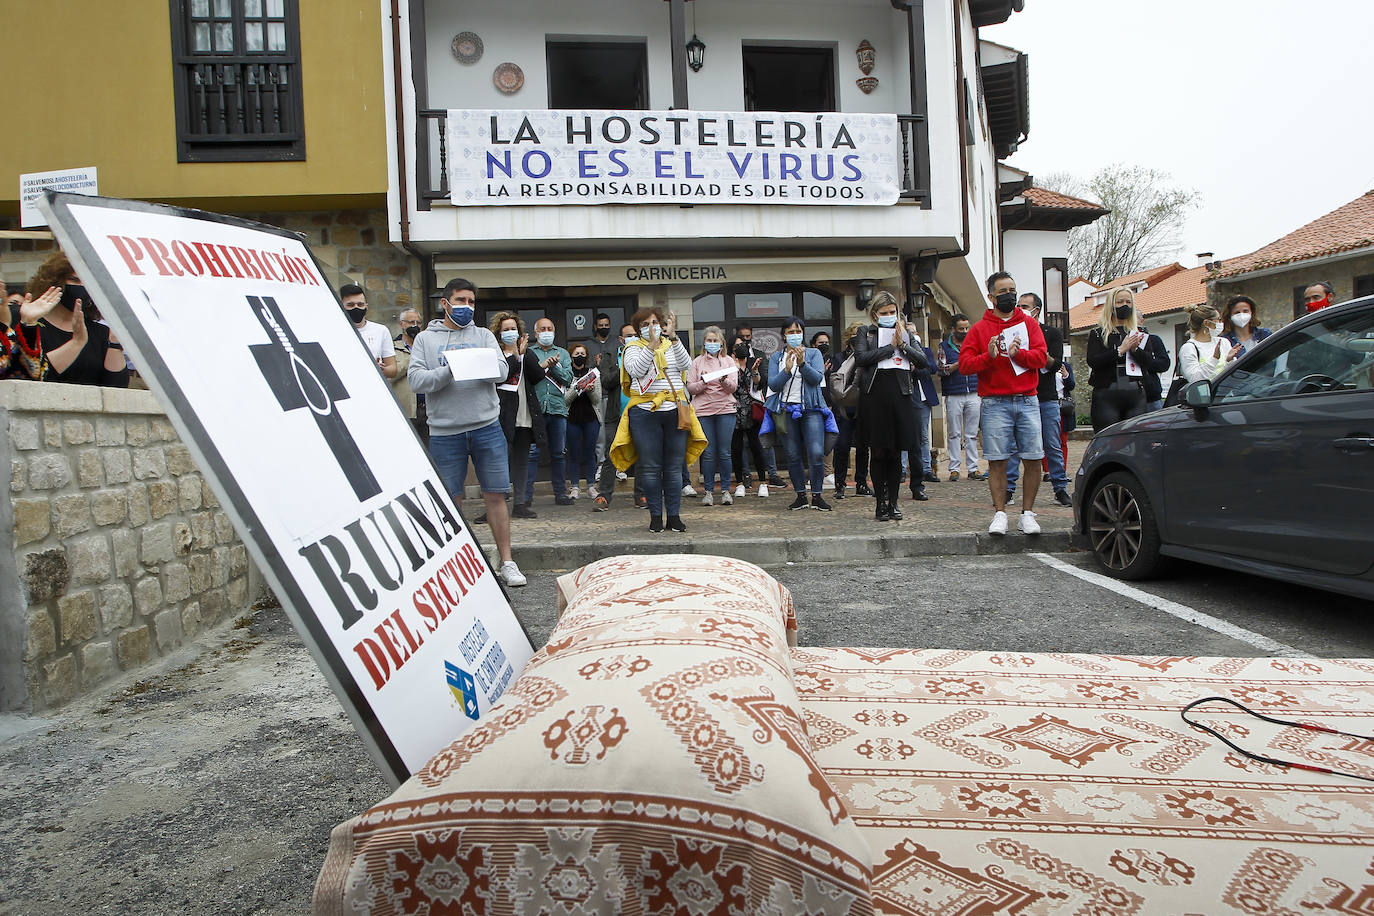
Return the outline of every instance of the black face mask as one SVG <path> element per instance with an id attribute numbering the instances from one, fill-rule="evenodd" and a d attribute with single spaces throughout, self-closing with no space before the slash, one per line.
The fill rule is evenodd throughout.
<path id="1" fill-rule="evenodd" d="M 599 327 L 595 329 L 596 338 L 604 340 L 608 337 L 610 331 L 609 327 L 605 328 Z"/>
<path id="2" fill-rule="evenodd" d="M 1133 306 L 1129 305 L 1116 306 L 1114 313 L 1115 317 L 1123 321 L 1130 318 L 1133 312 Z"/>
<path id="3" fill-rule="evenodd" d="M 830 343 L 820 343 L 816 345 L 816 349 L 824 356 L 829 354 L 830 350 Z"/>
<path id="4" fill-rule="evenodd" d="M 420 326 L 408 326 L 403 329 L 404 336 L 413 340 L 418 334 L 421 329 Z"/>
<path id="5" fill-rule="evenodd" d="M 79 298 L 85 308 L 93 305 L 90 295 L 83 284 L 70 283 L 64 285 L 59 304 L 71 310 Z"/>
<path id="6" fill-rule="evenodd" d="M 577 356 L 572 358 L 572 364 L 576 367 L 584 367 L 587 363 L 587 358 L 584 356 Z"/>
<path id="7" fill-rule="evenodd" d="M 364 320 L 367 311 L 365 307 L 359 308 L 349 308 L 344 310 L 351 321 L 356 324 Z"/>
<path id="8" fill-rule="evenodd" d="M 953 339 L 957 342 L 961 342 L 965 339 L 967 335 L 967 331 L 959 332 L 961 331 L 956 331 L 953 335 Z"/>
<path id="9" fill-rule="evenodd" d="M 995 297 L 995 306 L 998 311 L 1009 315 L 1014 309 L 1018 298 L 1014 292 L 1005 292 Z"/>
<path id="10" fill-rule="evenodd" d="M 749 352 L 749 347 L 745 344 L 741 343 L 735 346 L 734 353 L 735 357 L 739 359 L 744 359 L 748 358 Z"/>

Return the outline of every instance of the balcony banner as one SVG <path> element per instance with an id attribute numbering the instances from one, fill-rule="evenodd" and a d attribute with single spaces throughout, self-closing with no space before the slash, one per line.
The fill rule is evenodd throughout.
<path id="1" fill-rule="evenodd" d="M 584 110 L 448 110 L 447 158 L 452 203 L 459 206 L 641 204 L 655 203 L 692 204 L 893 205 L 899 200 L 901 171 L 899 126 L 896 114 Z"/>
<path id="2" fill-rule="evenodd" d="M 306 244 L 297 234 L 241 219 L 152 204 L 49 192 L 38 204 L 102 312 L 154 393 L 379 766 L 397 785 L 486 714 L 533 654 L 530 640 L 462 515 Z"/>

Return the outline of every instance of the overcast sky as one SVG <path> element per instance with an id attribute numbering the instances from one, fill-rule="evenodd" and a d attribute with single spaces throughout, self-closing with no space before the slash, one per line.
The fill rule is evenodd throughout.
<path id="1" fill-rule="evenodd" d="M 1115 161 L 1168 171 L 1177 184 L 1200 192 L 1201 202 L 1186 224 L 1180 262 L 1193 267 L 1195 253 L 1209 250 L 1224 258 L 1248 253 L 1374 188 L 1374 0 L 1030 0 L 1006 24 L 982 29 L 983 38 L 1014 47 L 1029 54 L 1030 137 L 1007 163 L 1038 175 L 1063 170 L 1082 178 Z"/>

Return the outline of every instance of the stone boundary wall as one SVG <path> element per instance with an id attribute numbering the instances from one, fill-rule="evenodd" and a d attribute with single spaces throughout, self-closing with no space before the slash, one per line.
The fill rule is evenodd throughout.
<path id="1" fill-rule="evenodd" d="M 160 657 L 218 622 L 236 615 L 263 591 L 261 576 L 251 566 L 246 549 L 154 396 L 150 391 L 0 380 L 0 463 L 12 466 L 11 486 L 0 497 L 0 528 L 12 533 L 0 556 L 0 711 L 37 711 L 53 708 Z"/>

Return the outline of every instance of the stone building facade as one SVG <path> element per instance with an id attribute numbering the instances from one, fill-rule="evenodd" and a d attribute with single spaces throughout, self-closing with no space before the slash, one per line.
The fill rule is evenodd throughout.
<path id="1" fill-rule="evenodd" d="M 1311 265 L 1300 262 L 1278 272 L 1257 272 L 1258 276 L 1244 274 L 1234 277 L 1211 281 L 1209 285 L 1208 302 L 1220 310 L 1231 296 L 1244 294 L 1256 302 L 1262 325 L 1274 330 L 1294 320 L 1293 300 L 1294 290 L 1322 281 L 1330 282 L 1335 288 L 1335 302 L 1345 301 L 1357 295 L 1357 277 L 1364 286 L 1374 277 L 1374 249 L 1360 255 Z"/>
<path id="2" fill-rule="evenodd" d="M 17 381 L 0 381 L 0 461 L 11 467 L 11 484 L 0 496 L 0 529 L 11 533 L 0 552 L 0 710 L 38 711 L 58 706 L 126 672 L 139 668 L 245 609 L 262 591 L 262 583 L 233 527 L 153 395 L 149 391 Z"/>

